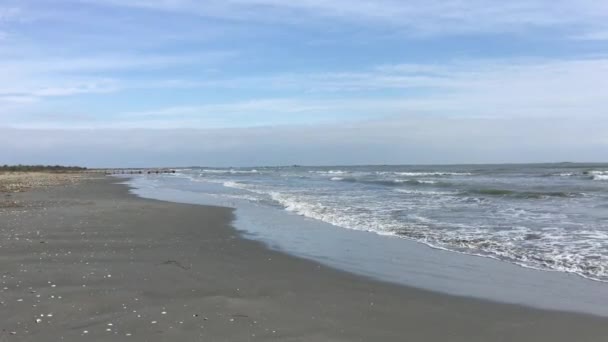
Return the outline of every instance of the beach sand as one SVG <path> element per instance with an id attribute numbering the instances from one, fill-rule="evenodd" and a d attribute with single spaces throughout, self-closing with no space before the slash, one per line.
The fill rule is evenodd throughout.
<path id="1" fill-rule="evenodd" d="M 0 207 L 0 341 L 361 341 L 588 341 L 599 342 L 608 340 L 608 319 L 580 314 L 548 311 L 446 295 L 376 281 L 335 270 L 265 248 L 262 244 L 241 238 L 231 226 L 233 210 L 225 208 L 179 204 L 136 198 L 114 178 L 91 177 L 82 182 L 63 182 L 61 186 L 36 187 L 26 192 L 0 194 L 4 201 L 19 204 Z"/>

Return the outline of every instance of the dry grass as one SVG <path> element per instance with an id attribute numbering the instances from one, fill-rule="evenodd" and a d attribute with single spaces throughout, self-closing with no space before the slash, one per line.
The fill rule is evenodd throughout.
<path id="1" fill-rule="evenodd" d="M 8 172 L 4 173 L 0 173 L 0 193 L 13 193 L 26 191 L 32 188 L 53 186 L 69 184 L 73 184 L 78 182 L 89 175 L 82 173 L 61 173 L 39 172 Z"/>

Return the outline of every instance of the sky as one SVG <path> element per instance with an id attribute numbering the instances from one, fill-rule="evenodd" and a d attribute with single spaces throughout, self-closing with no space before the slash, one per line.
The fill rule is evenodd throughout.
<path id="1" fill-rule="evenodd" d="M 585 161 L 608 161 L 608 2 L 593 0 L 522 0 L 500 1 L 478 0 L 299 0 L 0 0 L 0 164 L 27 163 L 72 164 L 94 167 L 291 165 L 491 163 Z"/>

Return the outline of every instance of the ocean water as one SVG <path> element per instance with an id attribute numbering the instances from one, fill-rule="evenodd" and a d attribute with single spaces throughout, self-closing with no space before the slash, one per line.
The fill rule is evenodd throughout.
<path id="1" fill-rule="evenodd" d="M 414 240 L 439 249 L 493 258 L 531 268 L 574 273 L 593 280 L 608 281 L 608 164 L 565 164 L 430 166 L 268 167 L 250 168 L 196 168 L 180 169 L 176 175 L 159 177 L 159 179 L 180 178 L 183 187 L 207 184 L 222 188 L 227 191 L 211 191 L 213 196 L 253 203 L 259 206 L 276 208 L 346 229 L 368 231 L 398 239 Z"/>

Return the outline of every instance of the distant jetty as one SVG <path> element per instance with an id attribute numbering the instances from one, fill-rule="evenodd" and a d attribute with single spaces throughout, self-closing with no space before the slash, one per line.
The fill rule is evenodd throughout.
<path id="1" fill-rule="evenodd" d="M 30 172 L 49 173 L 97 173 L 95 174 L 103 173 L 107 175 L 133 174 L 175 174 L 177 170 L 168 168 L 95 168 L 91 169 L 83 167 L 73 166 L 51 165 L 23 165 L 0 165 L 0 173 L 26 173 Z"/>

